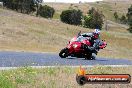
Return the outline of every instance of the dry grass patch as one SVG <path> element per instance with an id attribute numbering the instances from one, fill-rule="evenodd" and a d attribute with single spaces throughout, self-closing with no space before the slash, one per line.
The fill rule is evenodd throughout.
<path id="1" fill-rule="evenodd" d="M 38 18 L 31 16 L 20 14 L 12 11 L 8 12 L 8 10 L 3 10 L 3 11 L 0 15 L 2 15 L 0 18 L 2 19 L 0 23 L 1 35 L 0 36 L 1 43 L 0 44 L 2 49 L 6 48 L 7 46 L 7 49 L 15 48 L 13 46 L 19 47 L 18 50 L 20 49 L 25 50 L 29 49 L 33 50 L 34 47 L 34 50 L 40 50 L 40 51 L 44 50 L 44 51 L 48 49 L 50 50 L 51 48 L 54 52 L 55 51 L 57 50 L 60 45 L 61 47 L 64 43 L 66 44 L 69 39 L 74 35 L 81 30 L 81 27 L 77 26 L 74 26 L 62 23 L 60 21 L 56 20 L 52 20 L 48 19 Z M 7 16 L 5 15 L 6 13 L 7 15 Z M 61 39 L 61 43 L 60 41 Z M 9 13 L 11 14 L 8 14 Z M 57 47 L 54 47 L 55 46 Z"/>
<path id="2" fill-rule="evenodd" d="M 62 11 L 65 10 L 72 8 L 76 9 L 80 9 L 84 14 L 86 14 L 88 10 L 91 6 L 87 3 L 80 4 L 74 3 L 75 4 L 65 3 L 45 3 L 42 5 L 48 5 L 52 7 L 56 10 L 57 13 L 61 14 Z"/>
<path id="3" fill-rule="evenodd" d="M 105 49 L 100 51 L 99 56 L 109 57 L 112 58 L 116 58 L 114 57 L 119 58 L 125 58 L 132 59 L 131 56 L 132 58 L 132 53 L 131 55 L 132 51 L 132 45 L 131 47 L 132 43 L 130 37 L 132 37 L 132 35 L 127 33 L 126 34 L 124 33 L 118 33 L 120 34 L 113 32 L 103 32 L 102 35 L 102 39 L 105 39 L 108 44 L 106 48 Z"/>
<path id="4" fill-rule="evenodd" d="M 114 16 L 113 17 L 114 12 L 117 12 L 120 17 L 123 15 L 125 15 L 127 13 L 128 9 L 131 5 L 132 1 L 121 1 L 117 0 L 119 1 L 112 0 L 114 1 L 109 0 L 111 1 L 105 1 L 97 3 L 90 3 L 88 4 L 94 7 L 95 7 L 103 12 L 106 18 L 106 19 L 110 20 L 115 21 Z"/>
<path id="5" fill-rule="evenodd" d="M 3 50 L 11 50 L 30 51 L 50 52 L 58 52 L 63 48 L 64 48 L 70 39 L 74 36 L 81 30 L 83 34 L 85 32 L 90 32 L 94 30 L 89 30 L 88 28 L 84 28 L 80 26 L 77 26 L 65 24 L 58 20 L 50 19 L 46 19 L 38 17 L 31 16 L 19 13 L 12 11 L 0 9 L 0 20 L 1 18 L 0 25 L 0 49 Z M 103 30 L 101 36 L 102 34 L 102 39 L 105 39 L 108 44 L 108 45 L 106 48 L 106 49 L 100 51 L 99 56 L 103 57 L 120 58 L 127 58 L 131 59 L 132 55 L 131 56 L 132 50 L 132 46 L 131 48 L 132 43 L 130 37 L 131 39 L 132 35 L 131 34 L 127 32 L 127 30 L 123 28 L 116 25 L 117 26 L 110 26 L 109 30 L 108 32 Z M 114 23 L 111 25 L 115 25 Z"/>

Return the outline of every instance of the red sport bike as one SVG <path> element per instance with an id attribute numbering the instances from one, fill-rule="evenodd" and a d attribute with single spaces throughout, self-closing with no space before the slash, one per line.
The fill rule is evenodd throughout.
<path id="1" fill-rule="evenodd" d="M 99 50 L 105 48 L 107 44 L 106 42 L 102 40 L 102 41 L 99 42 L 98 47 L 98 48 L 92 51 L 89 51 L 84 48 L 86 45 L 91 46 L 91 44 L 88 37 L 87 38 L 85 37 L 76 36 L 70 40 L 68 45 L 63 49 L 60 51 L 59 55 L 61 58 L 65 58 L 69 56 L 74 57 L 80 58 L 84 58 L 88 60 L 94 60 L 95 59 L 97 54 Z"/>

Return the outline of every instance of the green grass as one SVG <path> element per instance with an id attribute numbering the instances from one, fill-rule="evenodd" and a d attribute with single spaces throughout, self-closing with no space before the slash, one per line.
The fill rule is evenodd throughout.
<path id="1" fill-rule="evenodd" d="M 7 78 L 7 77 L 2 75 L 1 73 L 0 76 L 0 87 L 3 88 L 14 88 L 15 87 L 11 81 L 11 80 Z"/>
<path id="2" fill-rule="evenodd" d="M 49 68 L 51 67 L 43 68 L 38 68 L 26 67 L 22 67 L 22 68 L 6 70 L 1 70 L 0 73 L 0 87 L 3 88 L 61 88 L 76 88 L 80 87 L 76 82 L 75 77 L 78 72 L 79 68 L 61 67 Z M 128 74 L 132 75 L 132 71 L 131 67 L 118 67 L 100 66 L 97 65 L 93 67 L 84 68 L 86 69 L 86 73 L 91 74 Z M 102 85 L 98 84 L 99 88 L 104 87 L 111 87 L 113 88 L 113 86 L 122 87 L 132 86 L 131 82 L 130 84 L 120 84 L 122 85 L 113 84 L 115 85 L 109 84 L 110 85 L 106 84 Z M 90 87 L 95 87 L 98 85 L 96 84 L 97 85 L 87 84 L 83 86 L 85 88 Z"/>
<path id="3" fill-rule="evenodd" d="M 60 19 L 60 14 L 56 12 L 53 17 L 53 19 Z"/>

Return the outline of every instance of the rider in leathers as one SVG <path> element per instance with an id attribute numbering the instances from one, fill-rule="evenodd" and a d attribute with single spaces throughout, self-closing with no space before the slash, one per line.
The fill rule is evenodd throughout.
<path id="1" fill-rule="evenodd" d="M 95 50 L 99 48 L 100 38 L 100 33 L 99 29 L 95 29 L 94 32 L 90 33 L 84 33 L 80 35 L 84 37 L 89 37 L 90 39 L 89 40 L 91 44 L 91 46 L 84 45 L 86 46 L 84 47 L 87 51 L 88 50 L 92 51 Z"/>

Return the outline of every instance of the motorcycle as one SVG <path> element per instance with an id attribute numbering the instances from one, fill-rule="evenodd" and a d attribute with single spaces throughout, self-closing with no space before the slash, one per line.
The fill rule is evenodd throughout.
<path id="1" fill-rule="evenodd" d="M 105 48 L 107 44 L 106 42 L 102 40 L 102 41 L 99 42 L 98 47 L 97 49 L 90 51 L 91 50 L 87 50 L 86 51 L 85 46 L 91 46 L 91 44 L 88 37 L 85 37 L 79 36 L 80 32 L 79 34 L 71 39 L 66 47 L 60 51 L 59 55 L 61 58 L 65 58 L 69 56 L 74 57 L 80 58 L 84 58 L 88 60 L 95 60 L 97 54 L 99 50 Z"/>

